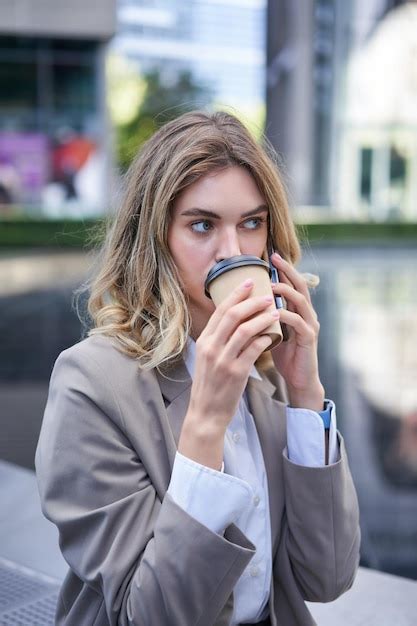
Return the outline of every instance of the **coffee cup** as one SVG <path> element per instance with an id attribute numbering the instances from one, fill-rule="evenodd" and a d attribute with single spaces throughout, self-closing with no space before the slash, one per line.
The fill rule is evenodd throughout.
<path id="1" fill-rule="evenodd" d="M 268 263 L 257 256 L 249 255 L 238 255 L 223 260 L 215 264 L 210 270 L 205 281 L 205 292 L 206 296 L 212 299 L 216 307 L 236 288 L 249 278 L 253 279 L 254 285 L 251 292 L 251 296 L 266 296 L 270 295 L 274 296 L 271 283 L 271 271 Z M 271 337 L 272 343 L 264 350 L 266 351 L 281 343 L 283 336 L 282 328 L 278 320 L 274 320 L 261 334 L 267 334 Z M 276 310 L 275 299 L 265 311 L 271 311 Z"/>

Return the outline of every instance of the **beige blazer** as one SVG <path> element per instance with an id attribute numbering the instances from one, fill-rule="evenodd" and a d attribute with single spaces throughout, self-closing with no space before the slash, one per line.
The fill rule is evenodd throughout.
<path id="1" fill-rule="evenodd" d="M 58 527 L 61 551 L 70 567 L 59 596 L 56 619 L 57 626 L 228 626 L 233 613 L 233 587 L 257 550 L 235 524 L 230 525 L 222 536 L 213 532 L 184 512 L 167 493 L 182 423 L 188 407 L 192 381 L 183 361 L 160 374 L 155 371 L 142 372 L 133 359 L 121 353 L 108 337 L 92 336 L 62 352 L 54 365 L 36 457 L 36 468 L 43 513 Z M 256 424 L 268 476 L 273 556 L 273 571 L 269 603 L 271 626 L 307 626 L 315 623 L 303 600 L 329 602 L 351 587 L 359 562 L 360 537 L 358 504 L 342 436 L 338 433 L 342 459 L 332 466 L 309 468 L 289 462 L 286 452 L 286 415 L 282 380 L 273 369 L 260 381 L 250 377 L 248 383 L 248 401 Z"/>

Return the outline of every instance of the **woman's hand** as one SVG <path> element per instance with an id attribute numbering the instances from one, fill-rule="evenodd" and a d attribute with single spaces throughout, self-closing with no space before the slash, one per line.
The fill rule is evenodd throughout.
<path id="1" fill-rule="evenodd" d="M 322 411 L 325 393 L 319 377 L 317 350 L 320 325 L 311 301 L 309 290 L 305 280 L 293 266 L 275 253 L 271 258 L 273 263 L 279 272 L 280 282 L 272 285 L 274 294 L 283 296 L 287 303 L 287 309 L 279 309 L 280 313 L 279 320 L 287 325 L 289 332 L 289 339 L 272 349 L 271 353 L 276 369 L 284 378 L 287 384 L 290 402 L 290 406 L 295 407 L 307 408 L 318 411 Z"/>
<path id="2" fill-rule="evenodd" d="M 237 288 L 216 308 L 196 342 L 196 365 L 190 400 L 190 412 L 200 415 L 225 431 L 236 410 L 247 383 L 250 371 L 254 363 L 271 341 L 269 336 L 260 334 L 275 320 L 270 310 L 266 310 L 273 302 L 272 297 L 261 296 L 251 297 L 253 281 L 248 285 L 242 284 Z"/>
<path id="3" fill-rule="evenodd" d="M 178 445 L 178 452 L 202 464 L 215 469 L 220 469 L 223 456 L 224 436 L 227 428 L 238 407 L 239 402 L 246 386 L 251 368 L 259 356 L 271 342 L 271 337 L 260 334 L 269 327 L 276 316 L 276 311 L 266 310 L 273 302 L 273 297 L 250 297 L 253 285 L 253 281 L 238 287 L 217 307 L 196 342 L 196 362 L 188 410 L 184 420 Z"/>

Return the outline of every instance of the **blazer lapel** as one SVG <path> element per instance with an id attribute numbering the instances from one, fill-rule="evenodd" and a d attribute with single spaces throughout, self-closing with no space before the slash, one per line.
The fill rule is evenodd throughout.
<path id="1" fill-rule="evenodd" d="M 159 370 L 155 370 L 160 388 L 165 401 L 167 415 L 174 439 L 177 448 L 183 423 L 188 407 L 190 399 L 192 380 L 187 369 L 183 357 L 174 364 L 161 366 Z M 172 466 L 174 460 L 172 457 Z"/>
<path id="2" fill-rule="evenodd" d="M 279 538 L 278 532 L 282 507 L 280 503 L 284 496 L 279 487 L 282 482 L 282 450 L 286 443 L 286 406 L 284 402 L 273 398 L 273 395 L 283 396 L 283 391 L 278 379 L 278 385 L 274 385 L 264 372 L 260 372 L 262 381 L 250 376 L 246 387 L 249 409 L 254 418 L 263 455 L 268 481 L 268 488 L 271 528 L 271 539 L 273 555 L 276 551 Z M 177 448 L 184 419 L 188 409 L 190 398 L 192 381 L 182 357 L 175 364 L 162 366 L 155 372 L 165 403 L 167 416 L 174 440 Z M 217 621 L 215 626 L 221 626 L 229 620 L 233 610 L 233 592 Z M 271 623 L 275 626 L 276 620 L 273 614 L 273 580 L 271 580 L 270 597 L 269 601 L 271 618 Z M 169 460 L 172 468 L 176 450 L 168 450 Z"/>
<path id="3" fill-rule="evenodd" d="M 281 452 L 286 441 L 285 410 L 285 403 L 276 400 L 272 397 L 277 388 L 261 371 L 262 381 L 249 376 L 247 387 L 247 393 L 249 409 L 254 418 L 264 459 L 268 480 L 268 485 L 271 525 L 272 529 L 278 529 L 280 512 L 279 500 L 282 496 L 277 488 L 278 478 L 282 473 L 282 465 Z M 192 381 L 182 357 L 175 364 L 165 365 L 156 370 L 157 379 L 165 402 L 168 421 L 177 447 L 184 419 L 188 409 L 190 398 Z M 171 469 L 174 461 L 175 450 L 168 451 Z M 275 536 L 272 540 L 274 546 Z"/>

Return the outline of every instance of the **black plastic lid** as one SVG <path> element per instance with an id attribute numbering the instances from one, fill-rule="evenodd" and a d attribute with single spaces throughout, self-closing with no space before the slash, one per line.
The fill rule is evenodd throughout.
<path id="1" fill-rule="evenodd" d="M 208 288 L 209 284 L 216 278 L 227 271 L 241 266 L 254 265 L 265 267 L 268 271 L 270 278 L 271 276 L 271 272 L 269 264 L 265 261 L 254 255 L 237 255 L 221 261 L 215 264 L 210 270 L 205 281 L 205 295 L 211 298 Z"/>

